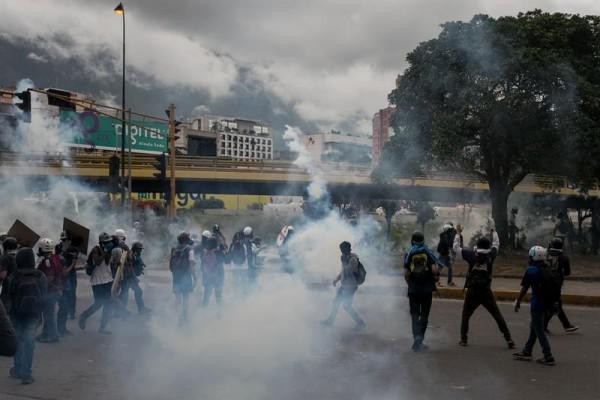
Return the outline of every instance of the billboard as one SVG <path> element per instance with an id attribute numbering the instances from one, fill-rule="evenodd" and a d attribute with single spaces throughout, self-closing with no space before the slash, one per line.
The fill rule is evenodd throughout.
<path id="1" fill-rule="evenodd" d="M 60 111 L 60 117 L 62 129 L 66 141 L 76 147 L 86 147 L 92 149 L 113 150 L 121 148 L 121 140 L 122 127 L 120 119 L 100 115 L 92 111 L 77 112 L 71 111 Z M 167 151 L 167 137 L 168 127 L 166 123 L 157 121 L 132 119 L 130 126 L 128 123 L 126 131 L 131 133 L 131 144 L 132 152 L 156 154 Z M 126 148 L 128 148 L 127 137 L 126 135 Z"/>

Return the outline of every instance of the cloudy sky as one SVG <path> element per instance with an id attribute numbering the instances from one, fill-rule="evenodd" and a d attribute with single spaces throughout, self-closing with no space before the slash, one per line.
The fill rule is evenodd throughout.
<path id="1" fill-rule="evenodd" d="M 439 23 L 450 20 L 468 20 L 475 14 L 506 15 L 537 8 L 545 10 L 600 15 L 600 1 L 594 0 L 287 0 L 126 0 L 125 4 L 127 31 L 128 103 L 141 111 L 158 113 L 171 101 L 178 105 L 178 115 L 185 117 L 206 113 L 261 119 L 280 129 L 287 123 L 299 126 L 306 131 L 337 129 L 358 133 L 369 133 L 372 114 L 387 105 L 387 95 L 394 86 L 394 79 L 406 66 L 405 55 L 420 42 L 435 37 L 439 32 Z M 55 86 L 88 93 L 106 102 L 120 102 L 121 20 L 111 12 L 117 0 L 0 0 L 0 86 L 13 85 L 17 79 L 28 77 L 41 87 Z"/>

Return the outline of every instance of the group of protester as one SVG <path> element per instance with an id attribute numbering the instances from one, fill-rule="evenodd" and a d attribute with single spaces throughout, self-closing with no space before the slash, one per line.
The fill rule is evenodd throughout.
<path id="1" fill-rule="evenodd" d="M 67 327 L 67 320 L 75 318 L 77 270 L 84 269 L 89 276 L 94 302 L 80 314 L 78 324 L 80 329 L 86 329 L 88 319 L 96 312 L 102 310 L 98 332 L 110 335 L 109 323 L 113 317 L 126 317 L 130 289 L 134 292 L 138 314 L 145 314 L 151 311 L 145 304 L 139 278 L 144 273 L 145 265 L 142 258 L 143 244 L 137 240 L 129 247 L 125 230 L 119 228 L 111 235 L 105 232 L 99 235 L 98 242 L 89 253 L 84 267 L 78 267 L 79 250 L 72 245 L 68 234 L 63 232 L 58 243 L 46 237 L 39 241 L 37 257 L 32 248 L 21 247 L 13 237 L 3 237 L 0 261 L 0 280 L 2 287 L 0 294 L 0 355 L 14 355 L 14 364 L 9 374 L 27 384 L 33 382 L 31 371 L 35 342 L 54 343 L 71 334 Z M 414 232 L 404 258 L 404 276 L 407 283 L 413 338 L 412 350 L 419 352 L 428 348 L 424 343 L 433 294 L 437 289 L 441 269 L 448 268 L 448 284 L 453 287 L 452 264 L 462 259 L 468 264 L 459 345 L 468 346 L 469 320 L 480 304 L 491 314 L 510 349 L 516 348 L 509 329 L 497 305 L 491 286 L 494 261 L 498 253 L 499 244 L 498 235 L 492 231 L 489 237 L 480 237 L 473 249 L 465 248 L 461 225 L 445 224 L 436 255 L 425 243 L 424 234 Z M 202 305 L 208 306 L 213 295 L 218 306 L 222 304 L 225 264 L 246 265 L 245 278 L 250 284 L 256 279 L 259 239 L 255 238 L 251 226 L 236 232 L 229 246 L 218 224 L 199 236 L 182 231 L 178 236 L 176 246 L 170 251 L 169 264 L 179 321 L 184 324 L 189 318 L 189 296 L 201 280 L 203 288 Z M 547 248 L 533 246 L 529 253 L 529 265 L 521 282 L 522 288 L 513 308 L 518 312 L 523 296 L 532 288 L 530 335 L 522 350 L 513 355 L 516 360 L 531 360 L 534 343 L 540 341 L 544 356 L 538 362 L 548 365 L 556 364 L 545 332 L 550 320 L 557 313 L 567 332 L 577 330 L 569 321 L 562 307 L 560 292 L 564 277 L 570 274 L 570 260 L 563 252 L 563 241 L 555 237 Z M 332 285 L 339 284 L 329 317 L 321 322 L 323 326 L 332 326 L 341 306 L 354 319 L 356 331 L 367 325 L 352 305 L 355 293 L 366 278 L 366 270 L 349 242 L 344 241 L 339 245 L 341 270 Z M 280 252 L 284 261 L 289 255 L 285 246 L 290 241 L 283 237 Z M 293 227 L 288 228 L 285 236 L 292 237 Z M 41 323 L 41 335 L 35 336 Z"/>
<path id="2" fill-rule="evenodd" d="M 478 239 L 473 249 L 465 248 L 462 233 L 462 228 L 459 224 L 455 230 L 452 224 L 446 224 L 440 241 L 445 241 L 452 237 L 452 248 L 445 243 L 438 245 L 439 258 L 426 245 L 423 233 L 415 232 L 411 237 L 411 246 L 406 253 L 404 262 L 405 278 L 407 283 L 414 342 L 412 348 L 415 352 L 427 349 L 423 343 L 434 293 L 439 280 L 439 270 L 445 267 L 449 269 L 448 282 L 452 287 L 452 264 L 454 260 L 462 260 L 469 265 L 464 288 L 465 294 L 461 322 L 459 346 L 468 346 L 469 319 L 481 304 L 494 319 L 510 350 L 516 347 L 504 318 L 497 305 L 496 300 L 491 288 L 494 261 L 498 253 L 499 245 L 498 234 L 492 230 L 489 237 L 484 236 Z M 571 324 L 562 308 L 561 293 L 564 277 L 570 275 L 570 261 L 568 256 L 563 253 L 564 242 L 559 238 L 554 238 L 547 247 L 533 246 L 528 253 L 529 263 L 521 282 L 521 290 L 514 304 L 515 313 L 519 311 L 521 302 L 531 288 L 531 318 L 529 338 L 521 351 L 513 354 L 516 360 L 531 360 L 534 343 L 539 340 L 544 356 L 536 361 L 546 365 L 556 365 L 546 333 L 550 319 L 557 314 L 566 332 L 574 332 L 579 328 Z"/>

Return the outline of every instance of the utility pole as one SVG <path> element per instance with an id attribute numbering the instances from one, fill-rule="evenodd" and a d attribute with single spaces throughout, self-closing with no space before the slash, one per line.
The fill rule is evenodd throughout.
<path id="1" fill-rule="evenodd" d="M 170 182 L 170 194 L 168 204 L 168 217 L 173 221 L 176 217 L 176 174 L 175 170 L 176 158 L 176 149 L 175 142 L 177 138 L 176 135 L 178 122 L 175 119 L 175 113 L 176 109 L 175 105 L 171 103 L 167 112 L 169 119 L 169 127 L 168 131 L 169 139 L 169 160 Z"/>
<path id="2" fill-rule="evenodd" d="M 133 214 L 134 210 L 133 208 L 132 189 L 132 139 L 131 132 L 132 134 L 131 115 L 131 107 L 128 110 L 128 128 L 129 126 L 128 133 L 128 198 L 130 210 L 131 226 L 133 226 L 133 222 L 134 218 Z"/>

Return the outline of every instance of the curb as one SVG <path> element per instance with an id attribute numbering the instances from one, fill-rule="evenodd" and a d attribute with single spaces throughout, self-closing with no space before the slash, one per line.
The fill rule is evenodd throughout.
<path id="1" fill-rule="evenodd" d="M 562 304 L 594 307 L 600 307 L 600 296 L 581 295 L 569 294 L 562 294 Z M 463 289 L 438 288 L 437 291 L 441 298 L 453 299 L 457 299 L 461 300 L 464 299 Z M 516 291 L 494 290 L 493 292 L 497 300 L 502 301 L 508 301 L 512 302 L 516 300 L 520 292 Z M 525 296 L 524 301 L 529 302 L 530 298 L 530 294 L 529 293 Z"/>

